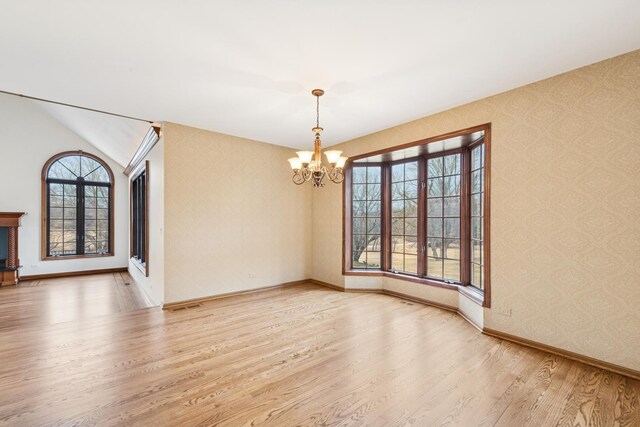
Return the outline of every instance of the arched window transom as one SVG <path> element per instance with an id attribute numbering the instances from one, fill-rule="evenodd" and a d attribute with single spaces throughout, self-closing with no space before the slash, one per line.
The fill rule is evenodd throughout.
<path id="1" fill-rule="evenodd" d="M 105 164 L 85 155 L 68 155 L 57 160 L 49 167 L 47 177 L 49 179 L 76 180 L 81 179 L 92 182 L 107 183 L 111 182 L 110 176 Z"/>

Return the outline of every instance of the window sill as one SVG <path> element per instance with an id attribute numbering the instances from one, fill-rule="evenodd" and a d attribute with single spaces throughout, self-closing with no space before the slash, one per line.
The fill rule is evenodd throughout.
<path id="1" fill-rule="evenodd" d="M 455 290 L 456 290 L 462 286 L 446 283 L 431 279 L 418 277 L 404 274 L 378 270 L 370 271 L 348 270 L 342 274 L 346 276 L 381 276 L 417 283 L 423 284 L 431 286 Z"/>
<path id="2" fill-rule="evenodd" d="M 137 259 L 131 256 L 130 260 L 133 265 L 143 274 L 147 277 L 148 277 L 148 270 L 147 265 L 146 263 L 142 263 Z"/>
<path id="3" fill-rule="evenodd" d="M 459 286 L 459 292 L 477 304 L 484 307 L 489 307 L 485 303 L 484 295 L 482 291 L 472 286 Z"/>
<path id="4" fill-rule="evenodd" d="M 489 305 L 485 301 L 483 293 L 479 290 L 470 286 L 466 286 L 446 283 L 431 279 L 412 276 L 404 274 L 388 272 L 379 270 L 373 271 L 348 270 L 343 272 L 343 276 L 382 276 L 405 281 L 446 289 L 455 290 L 467 297 L 479 305 L 489 308 Z"/>
<path id="5" fill-rule="evenodd" d="M 356 269 L 352 270 L 348 270 L 343 272 L 343 275 L 348 276 L 383 276 L 384 274 L 385 273 L 380 270 L 359 270 Z"/>
<path id="6" fill-rule="evenodd" d="M 387 272 L 383 272 L 383 276 L 392 278 L 426 285 L 436 287 L 455 290 L 459 289 L 461 286 L 455 284 L 443 282 L 431 279 L 418 277 L 399 273 Z"/>
<path id="7" fill-rule="evenodd" d="M 106 253 L 104 254 L 96 254 L 76 255 L 72 255 L 50 256 L 46 256 L 42 258 L 42 261 L 56 261 L 73 259 L 94 258 L 106 257 L 110 257 L 114 256 L 114 253 Z"/>

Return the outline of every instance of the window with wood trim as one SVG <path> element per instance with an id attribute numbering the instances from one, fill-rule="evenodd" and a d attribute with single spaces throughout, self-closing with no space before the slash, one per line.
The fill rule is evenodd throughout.
<path id="1" fill-rule="evenodd" d="M 107 164 L 99 158 L 91 154 L 80 151 L 61 153 L 49 159 L 43 168 L 43 189 L 42 193 L 43 205 L 43 233 L 42 258 L 46 260 L 84 257 L 107 256 L 113 255 L 113 198 L 114 184 L 113 173 Z"/>
<path id="2" fill-rule="evenodd" d="M 377 273 L 445 287 L 467 286 L 488 304 L 488 282 L 485 270 L 488 264 L 489 252 L 487 243 L 488 229 L 488 205 L 486 201 L 490 126 L 483 126 L 378 152 L 353 157 L 347 170 L 345 181 L 345 212 L 351 220 L 345 224 L 345 274 L 352 275 Z M 376 185 L 369 194 L 368 185 Z M 348 251 L 352 257 L 346 257 Z"/>
<path id="3" fill-rule="evenodd" d="M 485 161 L 484 144 L 479 144 L 471 149 L 471 170 L 470 209 L 471 227 L 470 231 L 471 249 L 471 260 L 470 283 L 482 290 L 485 284 L 484 275 L 484 224 L 485 220 L 484 211 L 484 195 Z"/>
<path id="4" fill-rule="evenodd" d="M 426 218 L 427 230 L 426 254 L 427 258 L 427 277 L 459 283 L 461 278 L 460 256 L 461 252 L 461 207 L 465 204 L 461 202 L 461 172 L 460 168 L 462 153 L 452 153 L 427 158 L 426 202 L 427 212 Z"/>
<path id="5" fill-rule="evenodd" d="M 131 223 L 131 252 L 130 257 L 142 267 L 144 272 L 148 277 L 148 250 L 149 246 L 148 233 L 149 220 L 148 201 L 148 171 L 149 163 L 147 160 L 141 170 L 134 174 L 131 180 L 131 215 L 130 219 Z"/>
<path id="6" fill-rule="evenodd" d="M 418 160 L 391 164 L 391 270 L 395 272 L 402 272 L 412 274 L 418 274 L 417 264 L 418 254 Z"/>
<path id="7" fill-rule="evenodd" d="M 379 269 L 381 256 L 381 184 L 382 180 L 381 173 L 381 166 L 365 166 L 355 169 L 353 173 L 351 209 L 352 215 L 352 249 L 351 258 L 354 268 L 367 269 Z"/>

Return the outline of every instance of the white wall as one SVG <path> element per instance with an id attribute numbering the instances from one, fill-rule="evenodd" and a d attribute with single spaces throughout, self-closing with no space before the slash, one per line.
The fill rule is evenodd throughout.
<path id="1" fill-rule="evenodd" d="M 19 231 L 19 255 L 22 266 L 21 275 L 32 275 L 126 267 L 128 255 L 128 219 L 127 178 L 122 174 L 123 168 L 100 152 L 87 142 L 48 115 L 31 101 L 0 93 L 0 211 L 15 211 L 28 213 L 22 218 L 22 226 Z M 110 257 L 63 260 L 41 261 L 40 257 L 41 227 L 41 174 L 44 163 L 55 154 L 72 150 L 82 150 L 96 155 L 109 164 L 115 176 L 114 244 L 115 256 Z"/>
<path id="2" fill-rule="evenodd" d="M 161 138 L 143 160 L 150 162 L 147 176 L 149 188 L 149 252 L 148 256 L 149 276 L 145 275 L 133 261 L 129 260 L 129 272 L 138 285 L 143 289 L 149 299 L 156 305 L 162 305 L 164 301 L 164 139 Z"/>

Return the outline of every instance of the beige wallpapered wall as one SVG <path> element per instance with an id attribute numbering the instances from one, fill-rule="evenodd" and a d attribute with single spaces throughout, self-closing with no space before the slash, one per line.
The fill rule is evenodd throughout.
<path id="1" fill-rule="evenodd" d="M 165 303 L 279 284 L 310 278 L 311 217 L 311 189 L 307 186 L 297 186 L 292 183 L 287 160 L 295 150 L 170 123 L 163 128 L 165 143 Z"/>
<path id="2" fill-rule="evenodd" d="M 335 146 L 352 156 L 485 123 L 492 122 L 491 218 L 492 309 L 485 309 L 484 322 L 487 327 L 634 369 L 640 368 L 640 50 L 364 137 Z M 330 185 L 322 190 L 313 192 L 313 224 L 314 228 L 312 278 L 343 286 L 341 266 L 342 239 L 341 232 L 342 192 L 339 186 Z M 512 309 L 512 317 L 497 314 L 497 308 Z"/>

